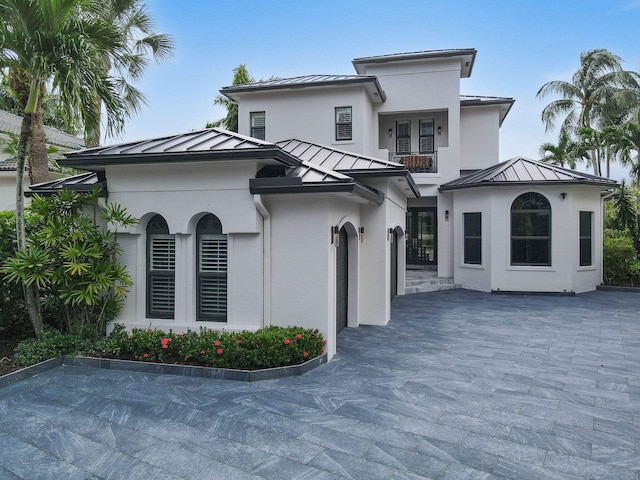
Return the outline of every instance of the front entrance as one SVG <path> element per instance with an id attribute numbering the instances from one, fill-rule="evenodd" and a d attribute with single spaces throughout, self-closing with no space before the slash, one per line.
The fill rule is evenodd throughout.
<path id="1" fill-rule="evenodd" d="M 411 207 L 407 209 L 406 260 L 407 265 L 418 265 L 433 266 L 437 265 L 437 219 L 435 207 Z"/>

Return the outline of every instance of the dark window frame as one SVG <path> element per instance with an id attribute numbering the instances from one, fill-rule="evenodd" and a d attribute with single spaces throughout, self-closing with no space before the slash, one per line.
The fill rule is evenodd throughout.
<path id="1" fill-rule="evenodd" d="M 482 212 L 467 212 L 463 214 L 463 263 L 469 265 L 482 265 Z"/>
<path id="2" fill-rule="evenodd" d="M 353 111 L 352 106 L 342 106 L 338 107 L 335 107 L 335 141 L 349 141 L 353 139 Z M 343 120 L 341 116 L 341 111 L 345 111 L 348 110 L 349 114 L 349 120 L 347 121 Z M 346 128 L 346 132 L 342 131 Z"/>
<path id="3" fill-rule="evenodd" d="M 434 119 L 428 120 L 421 119 L 419 122 L 419 153 L 424 154 L 431 154 L 435 152 L 435 138 L 434 131 L 435 127 L 435 123 Z M 423 138 L 427 139 L 431 138 L 431 149 L 422 149 L 422 140 Z M 423 134 L 423 125 L 431 125 L 431 133 Z"/>
<path id="4" fill-rule="evenodd" d="M 220 220 L 214 214 L 207 214 L 200 219 L 196 226 L 196 288 L 197 292 L 196 321 L 227 322 L 227 315 L 228 283 L 227 272 L 228 258 L 227 235 L 223 234 Z M 224 251 L 224 258 L 214 258 L 214 264 L 210 264 L 206 270 L 203 269 L 202 253 L 203 241 L 210 241 L 209 245 L 213 246 L 217 252 Z M 226 300 L 222 309 L 212 307 L 220 311 L 216 313 L 206 312 L 213 306 L 204 298 L 205 292 L 215 292 L 215 297 L 222 297 Z M 214 266 L 224 265 L 224 269 L 213 269 Z M 210 255 L 217 255 L 212 251 Z"/>
<path id="5" fill-rule="evenodd" d="M 170 234 L 166 220 L 160 215 L 154 215 L 147 224 L 146 233 L 146 318 L 174 319 L 175 315 L 175 236 Z M 169 259 L 169 263 L 174 267 L 171 269 L 153 269 L 154 258 L 154 244 L 156 239 L 161 240 L 173 240 L 166 245 L 172 244 L 173 248 L 173 256 Z M 157 305 L 154 301 L 154 290 L 158 282 L 164 283 L 165 287 L 173 291 L 173 297 L 168 303 L 171 308 L 167 309 L 158 309 Z"/>
<path id="6" fill-rule="evenodd" d="M 256 111 L 254 112 L 250 112 L 250 136 L 262 140 L 266 139 L 266 111 Z M 262 126 L 256 126 L 254 121 L 262 116 Z"/>
<path id="7" fill-rule="evenodd" d="M 396 121 L 396 154 L 411 154 L 411 120 L 404 120 L 402 121 Z M 408 149 L 401 149 L 400 146 L 401 140 L 405 140 L 408 139 Z M 406 134 L 401 131 L 401 125 L 407 125 Z"/>
<path id="8" fill-rule="evenodd" d="M 548 267 L 552 265 L 552 233 L 551 226 L 552 212 L 549 200 L 542 194 L 535 192 L 527 192 L 520 195 L 512 202 L 510 210 L 510 266 L 519 266 Z"/>
<path id="9" fill-rule="evenodd" d="M 582 267 L 589 267 L 593 266 L 593 225 L 594 211 L 579 211 L 579 265 Z"/>

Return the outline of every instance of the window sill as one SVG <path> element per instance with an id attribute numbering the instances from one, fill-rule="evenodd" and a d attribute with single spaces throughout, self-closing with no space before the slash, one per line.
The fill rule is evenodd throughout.
<path id="1" fill-rule="evenodd" d="M 508 267 L 507 265 L 507 270 L 516 271 L 529 271 L 550 272 L 554 272 L 556 271 L 554 267 L 550 266 L 517 266 L 509 265 Z"/>
<path id="2" fill-rule="evenodd" d="M 577 271 L 579 272 L 584 271 L 595 271 L 598 269 L 593 265 L 589 265 L 591 266 L 582 266 L 578 267 Z"/>
<path id="3" fill-rule="evenodd" d="M 474 269 L 479 270 L 485 270 L 485 266 L 482 264 L 470 264 L 462 263 L 461 265 L 460 263 L 460 268 Z"/>

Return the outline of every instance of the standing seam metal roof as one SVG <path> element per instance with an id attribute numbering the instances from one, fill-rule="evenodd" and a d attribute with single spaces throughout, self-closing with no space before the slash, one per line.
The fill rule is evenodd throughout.
<path id="1" fill-rule="evenodd" d="M 600 185 L 605 188 L 613 187 L 617 184 L 615 181 L 559 167 L 546 163 L 522 157 L 516 157 L 493 166 L 459 178 L 441 185 L 438 189 L 442 191 L 489 186 L 517 184 L 546 184 L 550 183 L 565 184 L 581 184 Z"/>

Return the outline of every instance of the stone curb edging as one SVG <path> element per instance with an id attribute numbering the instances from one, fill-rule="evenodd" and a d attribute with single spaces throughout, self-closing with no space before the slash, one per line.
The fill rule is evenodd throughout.
<path id="1" fill-rule="evenodd" d="M 0 388 L 11 385 L 38 374 L 62 365 L 81 366 L 95 368 L 184 376 L 249 382 L 282 378 L 304 374 L 327 362 L 327 353 L 323 354 L 302 364 L 258 370 L 241 370 L 170 364 L 89 357 L 60 356 L 0 377 Z"/>
<path id="2" fill-rule="evenodd" d="M 640 293 L 640 287 L 614 286 L 616 285 L 598 285 L 595 290 L 612 291 L 627 292 Z"/>

